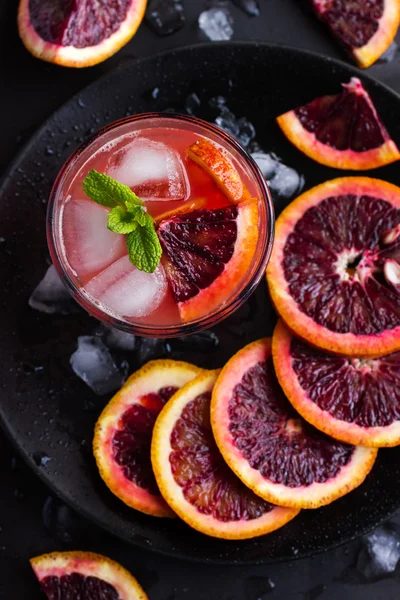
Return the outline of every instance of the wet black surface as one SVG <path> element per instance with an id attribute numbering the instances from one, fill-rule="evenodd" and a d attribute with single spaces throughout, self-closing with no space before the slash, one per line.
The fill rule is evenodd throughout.
<path id="1" fill-rule="evenodd" d="M 141 88 L 145 93 L 138 98 L 133 71 L 118 71 L 106 85 L 81 96 L 43 131 L 43 136 L 12 181 L 0 211 L 5 242 L 1 244 L 0 265 L 4 284 L 2 326 L 2 384 L 16 393 L 4 395 L 3 408 L 15 402 L 17 417 L 12 424 L 36 468 L 62 483 L 72 502 L 83 501 L 91 512 L 93 494 L 102 501 L 103 518 L 118 522 L 128 536 L 135 535 L 137 543 L 145 547 L 152 521 L 139 519 L 131 530 L 125 525 L 133 516 L 105 493 L 96 476 L 90 454 L 88 433 L 106 399 L 92 397 L 81 382 L 73 377 L 67 363 L 78 333 L 91 333 L 95 324 L 85 316 L 50 317 L 33 313 L 26 305 L 28 295 L 45 272 L 47 255 L 43 239 L 43 224 L 48 187 L 60 164 L 76 142 L 103 123 L 129 112 L 149 109 L 152 89 L 159 86 L 160 92 L 150 105 L 155 111 L 173 105 L 179 108 L 188 93 L 195 90 L 203 101 L 218 93 L 232 96 L 232 109 L 239 115 L 247 115 L 256 125 L 260 141 L 266 149 L 275 151 L 305 174 L 307 186 L 333 175 L 332 171 L 314 166 L 278 141 L 277 132 L 268 128 L 267 115 L 283 108 L 283 94 L 290 81 L 298 94 L 295 102 L 301 102 L 329 86 L 336 89 L 343 74 L 325 62 L 324 67 L 299 74 L 302 58 L 297 62 L 287 57 L 276 70 L 279 76 L 272 80 L 269 69 L 277 57 L 243 49 L 221 57 L 217 49 L 200 58 L 202 69 L 193 70 L 194 53 L 188 58 L 170 57 L 141 67 Z M 23 465 L 13 459 L 5 441 L 0 464 L 3 476 L 0 513 L 1 597 L 13 598 L 34 597 L 36 587 L 26 561 L 30 555 L 65 547 L 96 550 L 121 561 L 140 578 L 152 598 L 210 598 L 255 600 L 266 597 L 301 598 L 384 598 L 395 598 L 396 582 L 394 578 L 373 584 L 343 582 L 342 572 L 355 561 L 359 542 L 317 558 L 279 566 L 226 568 L 191 565 L 127 547 L 78 517 L 56 499 L 47 499 L 48 492 Z M 17 149 L 53 109 L 100 74 L 130 62 L 132 57 L 198 40 L 194 20 L 204 3 L 187 1 L 188 24 L 171 38 L 158 38 L 144 26 L 133 41 L 119 55 L 101 66 L 78 73 L 43 64 L 29 57 L 16 38 L 13 3 L 7 3 L 0 25 L 4 30 L 1 44 L 7 52 L 1 62 L 0 77 L 5 79 L 4 103 L 0 163 L 3 168 Z M 333 506 L 327 519 L 321 511 L 299 517 L 279 542 L 271 537 L 260 553 L 259 542 L 229 547 L 229 556 L 243 561 L 275 554 L 277 546 L 285 556 L 297 556 L 303 551 L 315 551 L 376 522 L 391 511 L 397 504 L 396 473 L 399 468 L 396 451 L 384 452 L 371 483 Z M 261 16 L 255 21 L 235 10 L 237 39 L 273 39 L 335 55 L 335 47 L 293 1 L 261 0 Z M 207 559 L 224 558 L 223 543 L 204 540 L 182 528 L 169 532 L 164 525 L 152 540 L 154 547 L 169 538 L 169 550 L 180 545 L 179 554 L 198 553 Z M 398 101 L 376 88 L 376 100 L 390 129 L 396 134 Z M 373 67 L 369 72 L 392 84 L 396 79 L 396 61 Z M 237 347 L 259 335 L 259 325 L 236 339 Z M 379 171 L 379 175 L 399 183 L 394 167 Z M 68 459 L 71 451 L 78 457 L 80 480 L 77 484 L 74 463 Z M 16 262 L 22 232 L 27 251 Z M 212 348 L 210 359 L 216 363 L 224 358 Z M 172 64 L 179 65 L 179 76 L 170 76 Z M 263 333 L 268 333 L 273 321 L 264 320 Z M 254 300 L 244 316 L 249 319 L 255 307 Z M 14 316 L 3 318 L 12 304 Z M 233 319 L 235 335 L 242 330 Z M 73 426 L 69 416 L 80 414 Z M 112 99 L 105 109 L 104 98 Z"/>

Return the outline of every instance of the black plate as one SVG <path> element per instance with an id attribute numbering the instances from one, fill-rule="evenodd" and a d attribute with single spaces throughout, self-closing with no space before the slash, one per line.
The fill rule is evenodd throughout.
<path id="1" fill-rule="evenodd" d="M 296 151 L 284 138 L 274 123 L 275 116 L 318 95 L 338 92 L 341 83 L 356 75 L 363 79 L 395 140 L 400 140 L 400 99 L 394 92 L 347 65 L 306 52 L 256 43 L 231 43 L 185 48 L 138 61 L 98 81 L 69 102 L 49 119 L 14 162 L 0 191 L 0 280 L 2 284 L 0 324 L 1 398 L 0 411 L 4 427 L 30 465 L 43 480 L 72 507 L 116 535 L 136 545 L 170 555 L 206 562 L 259 563 L 299 557 L 324 550 L 365 532 L 393 513 L 400 505 L 400 449 L 381 450 L 373 472 L 359 489 L 328 507 L 315 511 L 304 511 L 286 527 L 266 537 L 240 543 L 217 540 L 200 535 L 179 522 L 151 518 L 129 509 L 110 494 L 98 475 L 91 452 L 93 426 L 108 397 L 98 398 L 72 373 L 69 363 L 78 335 L 91 334 L 97 323 L 82 312 L 72 316 L 46 316 L 30 309 L 27 302 L 31 291 L 43 276 L 49 259 L 45 238 L 46 201 L 53 181 L 64 160 L 79 143 L 104 124 L 134 112 L 160 111 L 169 107 L 180 108 L 189 93 L 196 92 L 206 105 L 208 99 L 219 94 L 226 96 L 230 107 L 237 115 L 247 116 L 256 126 L 258 140 L 264 148 L 273 151 L 304 174 L 307 187 L 344 174 L 318 165 Z M 237 349 L 262 335 L 271 335 L 275 319 L 263 283 L 246 306 L 216 329 L 222 344 L 214 351 L 208 353 L 185 351 L 185 358 L 205 367 L 219 367 Z M 373 174 L 400 185 L 400 169 L 395 165 L 381 169 Z M 35 453 L 44 453 L 52 459 L 44 466 L 36 466 Z M 138 366 L 137 355 L 127 355 L 132 370 Z M 154 101 L 151 92 L 156 86 L 161 90 Z M 284 205 L 280 201 L 276 206 L 278 214 Z M 201 109 L 198 116 L 208 116 Z"/>

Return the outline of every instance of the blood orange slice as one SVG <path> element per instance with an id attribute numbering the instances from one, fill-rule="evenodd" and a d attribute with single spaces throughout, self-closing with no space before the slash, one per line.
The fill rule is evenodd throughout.
<path id="1" fill-rule="evenodd" d="M 377 356 L 400 350 L 400 291 L 396 286 L 395 267 L 400 261 L 400 236 L 396 233 L 400 220 L 400 188 L 380 180 L 361 177 L 351 177 L 333 180 L 318 186 L 300 196 L 283 211 L 276 223 L 275 243 L 267 271 L 267 278 L 272 299 L 278 312 L 286 323 L 298 336 L 323 349 L 352 356 Z"/>
<path id="2" fill-rule="evenodd" d="M 130 40 L 137 30 L 144 16 L 147 0 L 114 0 L 110 3 L 106 0 L 20 0 L 18 16 L 19 34 L 26 48 L 36 57 L 49 62 L 70 67 L 84 67 L 94 65 L 103 61 L 115 53 Z"/>
<path id="3" fill-rule="evenodd" d="M 365 68 L 371 65 L 383 54 L 393 41 L 400 23 L 400 4 L 398 0 L 310 0 L 315 12 L 322 22 L 327 24 L 334 36 L 354 58 L 360 67 Z"/>
<path id="4" fill-rule="evenodd" d="M 352 78 L 349 84 L 343 84 L 344 91 L 336 96 L 325 96 L 317 98 L 308 104 L 283 114 L 277 118 L 278 124 L 286 136 L 297 148 L 316 161 L 333 168 L 356 170 L 366 170 L 376 168 L 398 160 L 400 156 L 399 150 L 385 128 L 369 95 L 358 78 Z"/>
<path id="5" fill-rule="evenodd" d="M 231 202 L 236 203 L 250 198 L 249 193 L 237 170 L 222 148 L 205 139 L 201 139 L 188 148 L 188 156 L 205 170 Z"/>
<path id="6" fill-rule="evenodd" d="M 199 210 L 170 218 L 161 222 L 158 229 L 158 234 L 163 250 L 163 260 L 174 298 L 178 304 L 181 317 L 184 321 L 197 319 L 220 308 L 240 286 L 252 264 L 258 241 L 258 210 L 257 201 L 253 200 L 213 210 Z"/>
<path id="7" fill-rule="evenodd" d="M 225 460 L 240 479 L 259 496 L 276 504 L 299 508 L 316 508 L 329 503 L 353 490 L 362 483 L 374 464 L 377 453 L 377 449 L 352 446 L 332 439 L 310 426 L 295 412 L 279 386 L 273 368 L 270 339 L 262 339 L 247 346 L 236 354 L 224 367 L 214 387 L 211 409 L 211 422 L 216 442 Z"/>
<path id="8" fill-rule="evenodd" d="M 275 370 L 279 381 L 286 395 L 296 410 L 310 423 L 320 430 L 340 440 L 351 444 L 375 447 L 392 447 L 400 444 L 400 351 L 377 359 L 343 357 L 331 354 L 311 346 L 295 337 L 280 320 L 276 327 L 273 337 L 273 358 Z"/>
<path id="9" fill-rule="evenodd" d="M 114 397 L 102 412 L 96 425 L 93 445 L 94 453 L 101 476 L 111 492 L 129 506 L 144 513 L 160 517 L 171 517 L 175 516 L 160 495 L 151 467 L 150 450 L 153 427 L 157 417 L 163 406 L 178 389 L 199 374 L 201 370 L 191 364 L 169 360 L 156 360 L 148 363 L 130 377 L 124 386 Z"/>
<path id="10" fill-rule="evenodd" d="M 255 495 L 240 482 L 224 462 L 214 440 L 210 423 L 210 403 L 212 390 L 219 371 L 209 371 L 202 374 L 181 389 L 164 408 L 157 419 L 153 435 L 151 454 L 153 467 L 160 490 L 172 509 L 190 526 L 207 535 L 228 539 L 244 539 L 262 535 L 277 529 L 285 524 L 298 514 L 298 510 L 273 506 Z"/>
<path id="11" fill-rule="evenodd" d="M 32 558 L 30 562 L 43 591 L 49 600 L 85 599 L 98 600 L 147 600 L 147 596 L 135 578 L 119 564 L 101 555 L 88 552 L 56 552 Z"/>

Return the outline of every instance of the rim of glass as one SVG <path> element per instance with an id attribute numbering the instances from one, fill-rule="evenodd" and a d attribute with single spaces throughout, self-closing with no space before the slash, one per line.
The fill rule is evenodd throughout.
<path id="1" fill-rule="evenodd" d="M 49 198 L 46 221 L 46 229 L 47 241 L 52 261 L 60 277 L 75 300 L 92 316 L 101 322 L 126 332 L 142 336 L 167 338 L 191 334 L 208 328 L 222 321 L 235 311 L 246 301 L 256 288 L 265 272 L 272 250 L 274 238 L 275 216 L 273 200 L 268 186 L 257 164 L 236 139 L 220 128 L 197 117 L 175 113 L 165 113 L 149 112 L 122 118 L 111 123 L 102 128 L 86 140 L 70 155 L 61 168 L 54 182 Z M 57 193 L 59 188 L 82 154 L 87 148 L 105 134 L 123 125 L 150 119 L 166 119 L 195 124 L 222 139 L 221 145 L 231 146 L 247 164 L 262 193 L 262 201 L 265 207 L 266 219 L 264 239 L 257 242 L 262 244 L 262 248 L 257 250 L 259 255 L 258 262 L 253 268 L 252 276 L 242 289 L 223 306 L 208 314 L 195 320 L 174 325 L 149 325 L 124 321 L 107 313 L 91 302 L 87 296 L 82 293 L 63 266 L 64 261 L 55 241 L 56 234 L 54 228 Z"/>

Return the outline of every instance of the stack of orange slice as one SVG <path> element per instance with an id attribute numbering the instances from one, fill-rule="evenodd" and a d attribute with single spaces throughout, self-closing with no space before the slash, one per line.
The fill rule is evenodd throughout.
<path id="1" fill-rule="evenodd" d="M 96 426 L 94 449 L 101 476 L 112 492 L 131 507 L 156 516 L 178 516 L 190 526 L 204 534 L 225 539 L 246 539 L 266 534 L 283 526 L 295 517 L 301 508 L 314 508 L 328 504 L 359 486 L 374 465 L 377 449 L 347 444 L 331 438 L 314 428 L 295 412 L 279 386 L 273 366 L 270 339 L 262 339 L 244 348 L 229 361 L 221 371 L 202 371 L 188 364 L 171 361 L 153 361 L 132 376 L 103 412 Z"/>

